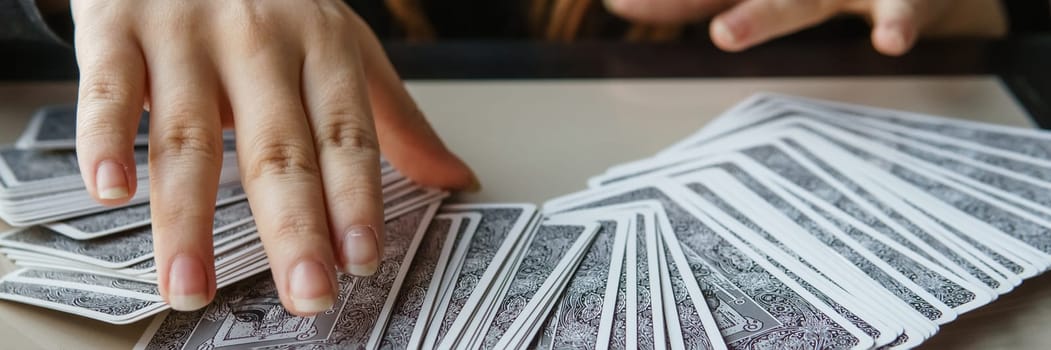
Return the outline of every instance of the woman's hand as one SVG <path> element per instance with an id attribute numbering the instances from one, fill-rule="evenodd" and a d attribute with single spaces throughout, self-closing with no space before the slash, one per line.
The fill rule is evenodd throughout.
<path id="1" fill-rule="evenodd" d="M 871 39 L 874 47 L 881 53 L 894 56 L 903 54 L 911 48 L 919 36 L 963 36 L 996 37 L 1003 36 L 1007 30 L 1006 18 L 998 0 L 606 0 L 606 6 L 612 12 L 632 20 L 669 24 L 712 18 L 709 30 L 712 41 L 721 49 L 729 51 L 740 51 L 772 39 L 816 25 L 838 14 L 855 14 L 867 18 L 872 25 Z"/>
<path id="2" fill-rule="evenodd" d="M 331 308 L 336 295 L 335 269 L 358 275 L 373 275 L 381 258 L 384 221 L 379 166 L 380 150 L 400 171 L 420 184 L 459 189 L 478 187 L 477 179 L 463 162 L 447 150 L 416 107 L 367 25 L 339 0 L 288 1 L 272 0 L 73 0 L 72 11 L 76 25 L 75 46 L 81 77 L 78 101 L 77 152 L 87 190 L 101 203 L 113 205 L 126 202 L 136 190 L 133 142 L 141 109 L 146 105 L 151 111 L 149 156 L 152 221 L 160 291 L 175 310 L 200 309 L 212 300 L 215 292 L 212 222 L 222 157 L 222 127 L 234 125 L 240 173 L 284 307 L 297 315 L 311 315 Z"/>

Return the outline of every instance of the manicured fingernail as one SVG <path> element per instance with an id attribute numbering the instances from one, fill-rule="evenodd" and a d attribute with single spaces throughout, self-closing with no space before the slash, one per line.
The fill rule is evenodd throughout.
<path id="1" fill-rule="evenodd" d="M 172 262 L 169 273 L 168 298 L 169 304 L 174 310 L 181 311 L 191 311 L 199 309 L 205 306 L 209 303 L 208 296 L 208 285 L 204 268 L 198 259 L 188 255 L 180 254 L 175 257 Z"/>
<path id="2" fill-rule="evenodd" d="M 96 174 L 96 188 L 99 198 L 108 200 L 117 199 L 122 199 L 128 197 L 130 193 L 125 171 L 126 168 L 118 163 L 110 160 L 106 160 L 99 163 Z"/>
<path id="3" fill-rule="evenodd" d="M 353 226 L 344 235 L 342 243 L 342 251 L 344 263 L 344 272 L 358 276 L 369 276 L 375 274 L 378 267 L 380 258 L 378 237 L 374 229 L 369 226 Z"/>
<path id="4" fill-rule="evenodd" d="M 714 40 L 726 44 L 736 44 L 737 40 L 735 35 L 723 20 L 716 20 L 711 23 L 711 29 L 712 35 Z"/>
<path id="5" fill-rule="evenodd" d="M 291 270 L 289 278 L 290 298 L 296 311 L 303 313 L 316 314 L 331 309 L 334 304 L 334 299 L 331 278 L 328 271 L 318 262 L 310 260 L 302 260 Z"/>

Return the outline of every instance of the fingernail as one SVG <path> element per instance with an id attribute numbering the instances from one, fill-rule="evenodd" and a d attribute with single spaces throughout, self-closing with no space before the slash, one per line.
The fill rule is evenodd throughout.
<path id="1" fill-rule="evenodd" d="M 369 226 L 353 226 L 344 235 L 342 243 L 342 250 L 344 262 L 344 272 L 358 276 L 371 276 L 377 271 L 380 259 L 378 238 L 374 229 Z"/>
<path id="2" fill-rule="evenodd" d="M 196 259 L 189 255 L 181 254 L 175 257 L 172 262 L 169 273 L 168 298 L 169 303 L 172 309 L 179 311 L 191 311 L 199 309 L 205 306 L 209 303 L 207 292 L 208 285 L 205 274 L 203 265 Z"/>
<path id="3" fill-rule="evenodd" d="M 297 312 L 315 314 L 331 309 L 334 304 L 334 299 L 331 279 L 327 270 L 317 261 L 305 260 L 298 263 L 291 271 L 289 279 L 290 296 L 293 306 Z"/>
<path id="4" fill-rule="evenodd" d="M 125 171 L 125 167 L 111 160 L 106 160 L 99 163 L 96 175 L 96 189 L 100 199 L 122 199 L 129 196 L 129 189 Z"/>
<path id="5" fill-rule="evenodd" d="M 729 44 L 736 44 L 737 40 L 734 34 L 723 20 L 716 20 L 711 23 L 712 33 L 713 39 L 722 43 Z"/>

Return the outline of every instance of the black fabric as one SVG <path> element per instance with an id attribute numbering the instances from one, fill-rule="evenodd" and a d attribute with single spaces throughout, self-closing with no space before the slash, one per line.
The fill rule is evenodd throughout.
<path id="1" fill-rule="evenodd" d="M 1010 25 L 1010 32 L 1013 34 L 1024 34 L 1051 31 L 1051 0 L 1004 0 L 1003 3 L 1005 7 Z"/>
<path id="2" fill-rule="evenodd" d="M 420 0 L 421 4 L 435 28 L 440 38 L 473 38 L 477 39 L 494 38 L 522 38 L 528 35 L 527 21 L 528 7 L 529 0 L 507 0 L 503 1 L 485 0 Z"/>
<path id="3" fill-rule="evenodd" d="M 392 18 L 383 1 L 373 0 L 346 0 L 346 2 L 357 14 L 365 20 L 377 35 L 381 38 L 399 36 L 403 35 Z"/>

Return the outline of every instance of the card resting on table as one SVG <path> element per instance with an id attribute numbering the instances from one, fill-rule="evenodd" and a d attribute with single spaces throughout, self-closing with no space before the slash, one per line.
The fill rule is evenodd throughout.
<path id="1" fill-rule="evenodd" d="M 313 317 L 294 316 L 281 307 L 244 193 L 231 166 L 217 196 L 214 235 L 219 292 L 214 303 L 196 312 L 173 312 L 155 319 L 136 346 L 141 349 L 565 349 L 826 349 L 913 348 L 936 334 L 941 326 L 992 301 L 1051 266 L 1051 133 L 785 95 L 759 94 L 737 104 L 709 125 L 650 157 L 612 166 L 589 180 L 587 189 L 550 200 L 539 209 L 530 204 L 442 204 L 445 192 L 415 185 L 387 163 L 381 163 L 387 236 L 379 272 L 371 277 L 340 276 L 336 307 Z M 69 126 L 70 109 L 53 108 L 40 111 L 17 145 L 0 148 L 0 217 L 28 226 L 0 235 L 0 251 L 22 268 L 0 279 L 0 299 L 40 306 L 115 324 L 134 322 L 168 309 L 156 288 L 148 197 L 117 209 L 95 206 L 79 183 Z"/>

